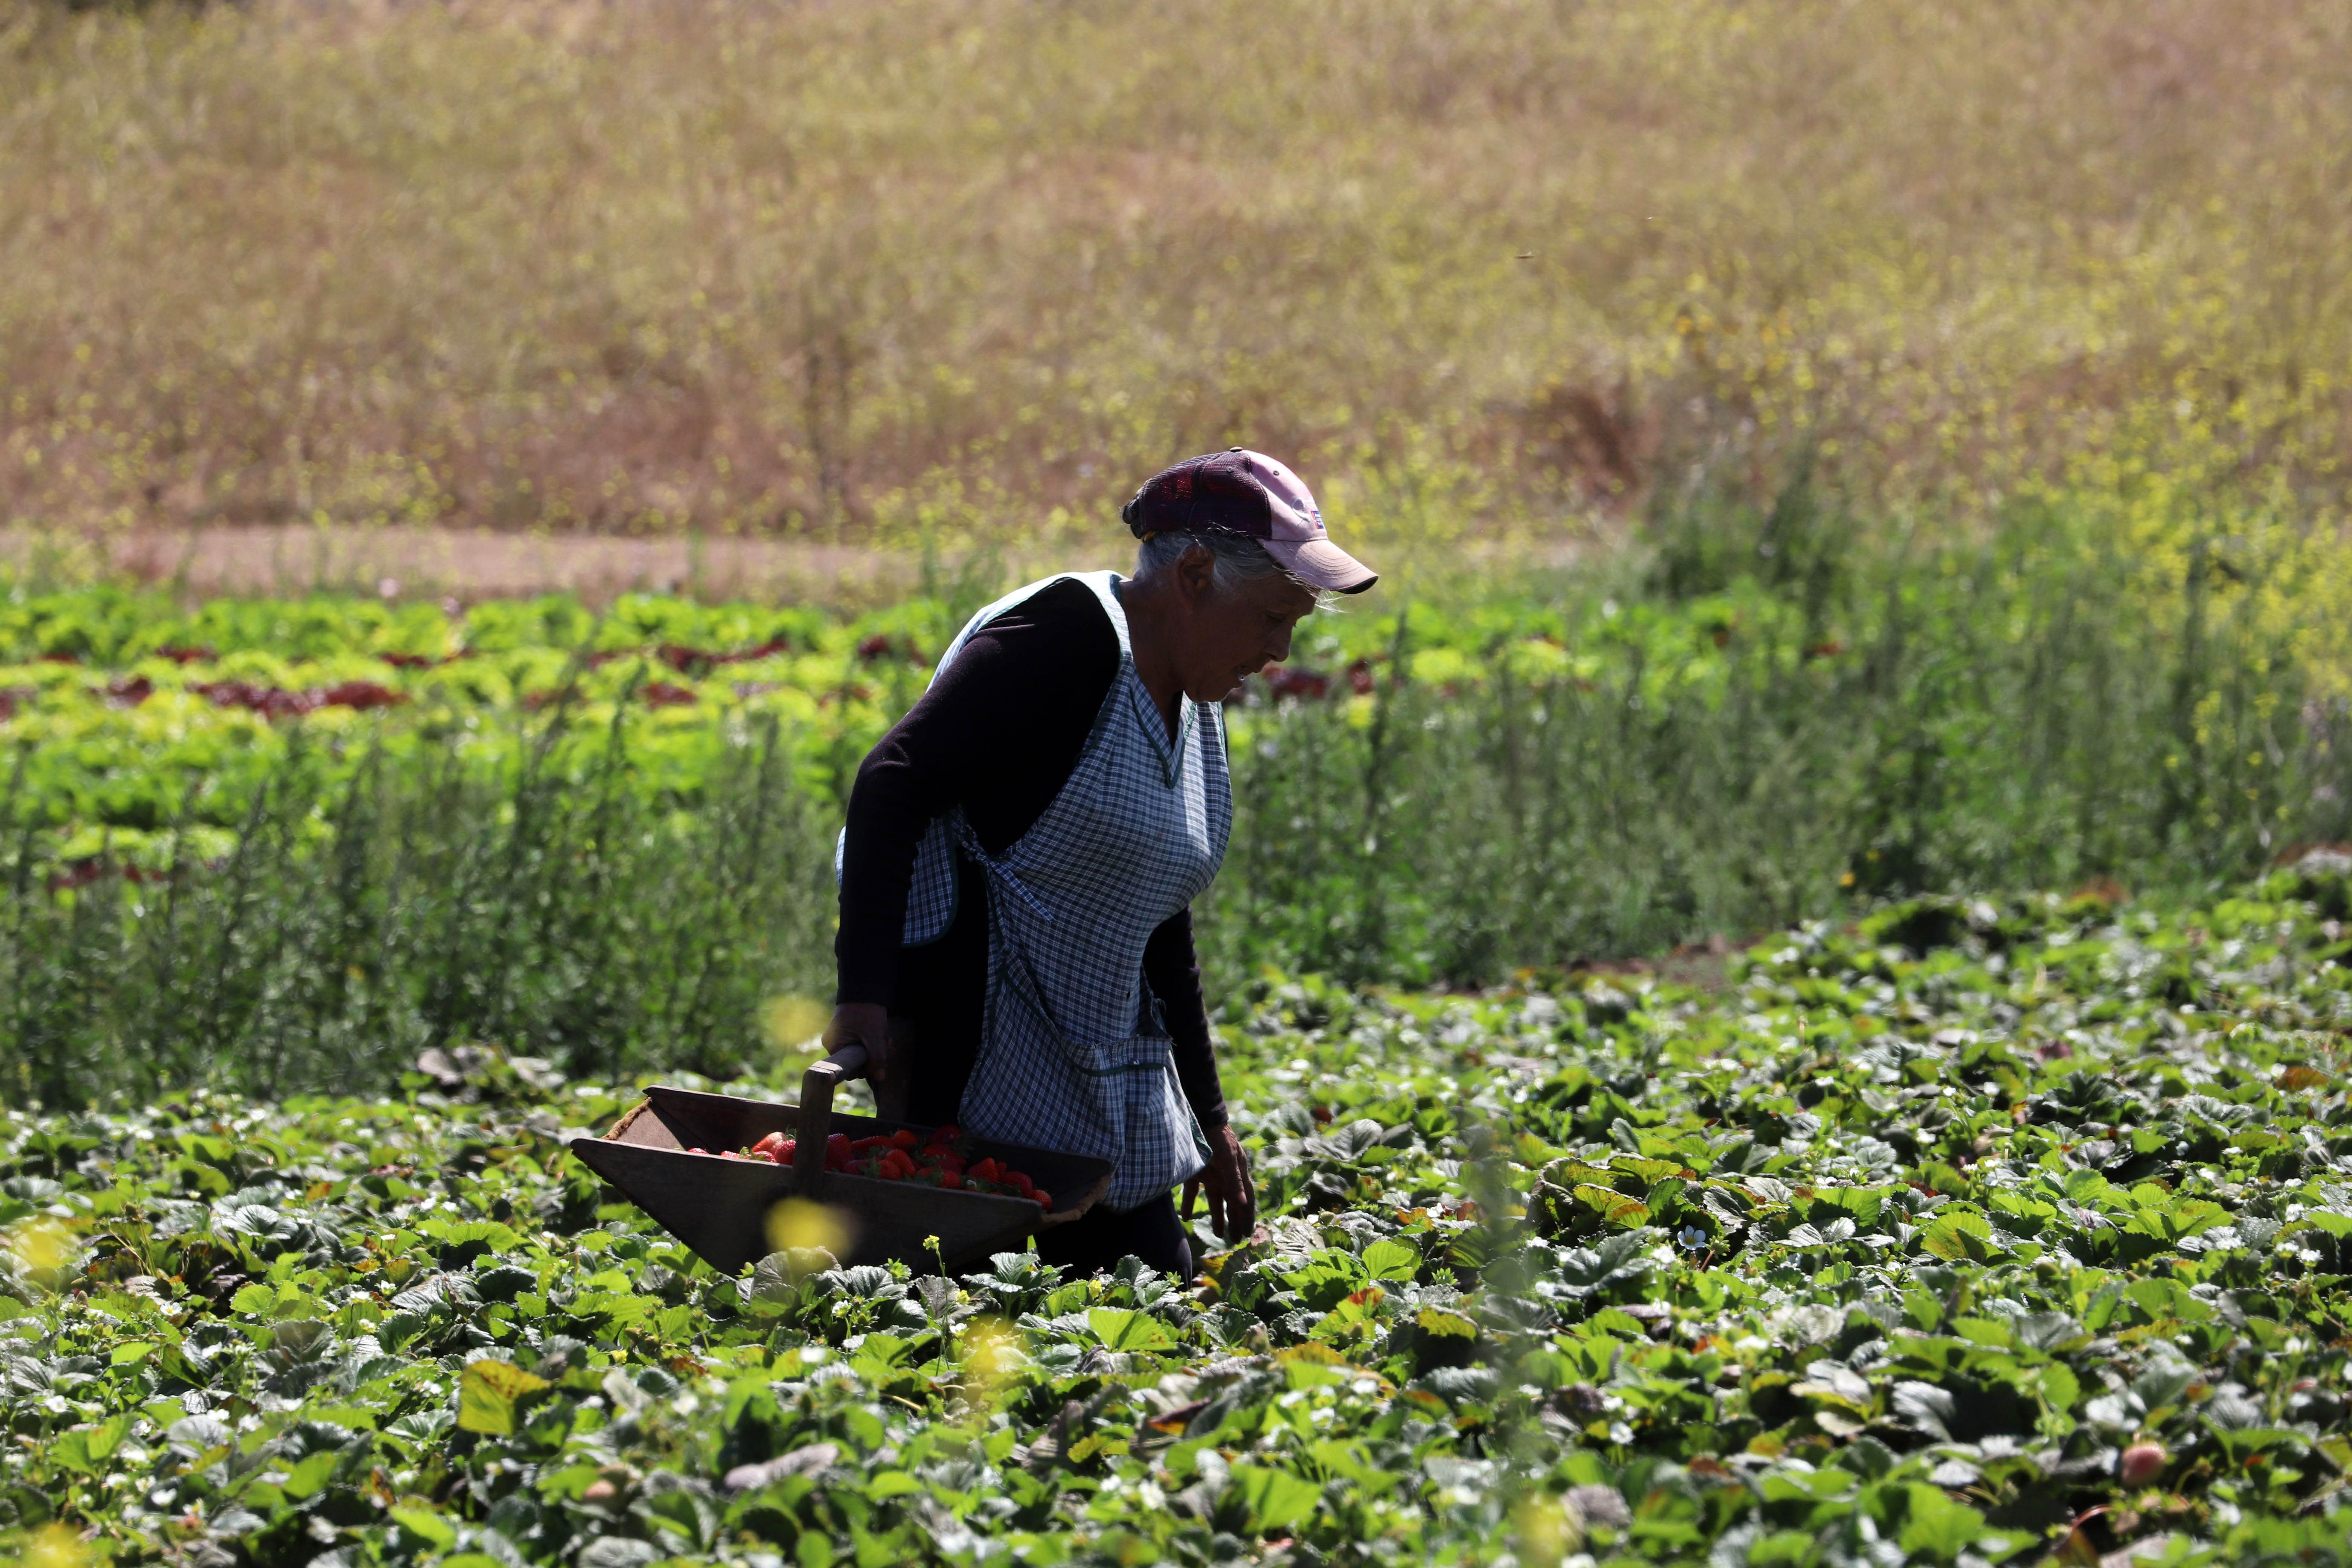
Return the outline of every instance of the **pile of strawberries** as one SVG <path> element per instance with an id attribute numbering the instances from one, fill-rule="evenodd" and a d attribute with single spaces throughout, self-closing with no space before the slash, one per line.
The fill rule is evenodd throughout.
<path id="1" fill-rule="evenodd" d="M 1019 1197 L 1035 1202 L 1050 1213 L 1054 1203 L 1049 1193 L 1036 1185 L 1028 1175 L 990 1156 L 970 1163 L 956 1146 L 961 1134 L 951 1125 L 933 1129 L 926 1141 L 908 1130 L 856 1140 L 836 1132 L 826 1140 L 825 1169 L 829 1172 Z M 798 1142 L 779 1131 L 768 1134 L 745 1152 L 722 1151 L 726 1158 L 759 1160 L 789 1167 L 795 1162 Z"/>

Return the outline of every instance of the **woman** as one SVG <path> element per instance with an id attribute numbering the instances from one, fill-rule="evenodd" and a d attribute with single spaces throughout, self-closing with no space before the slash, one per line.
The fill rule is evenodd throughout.
<path id="1" fill-rule="evenodd" d="M 1192 941 L 1189 904 L 1214 878 L 1230 832 L 1231 799 L 1219 703 L 1251 672 L 1287 658 L 1293 629 L 1326 592 L 1360 593 L 1376 575 L 1328 541 L 1312 494 L 1282 463 L 1240 447 L 1181 462 L 1147 481 L 1121 513 L 1140 542 L 1135 574 L 1069 574 L 1028 585 L 979 613 L 943 656 L 927 693 L 860 767 L 844 833 L 837 1005 L 826 1047 L 864 1046 L 879 1101 L 898 1117 L 1110 1160 L 1111 1188 L 1085 1217 L 1039 1235 L 1045 1261 L 1097 1271 L 1129 1255 L 1188 1279 L 1194 1265 L 1170 1189 L 1187 1183 L 1187 1211 L 1204 1187 L 1217 1234 L 1238 1242 L 1256 1220 L 1247 1160 L 1224 1114 Z"/>

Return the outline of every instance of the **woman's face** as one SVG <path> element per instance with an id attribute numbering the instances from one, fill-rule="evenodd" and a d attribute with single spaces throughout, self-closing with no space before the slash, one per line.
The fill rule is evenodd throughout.
<path id="1" fill-rule="evenodd" d="M 1229 585 L 1216 582 L 1208 566 L 1208 552 L 1201 551 L 1180 561 L 1176 569 L 1180 581 L 1179 599 L 1185 608 L 1175 626 L 1175 661 L 1187 696 L 1195 701 L 1214 702 L 1228 697 L 1251 673 L 1288 658 L 1295 626 L 1316 607 L 1315 595 L 1286 577 L 1276 575 Z"/>

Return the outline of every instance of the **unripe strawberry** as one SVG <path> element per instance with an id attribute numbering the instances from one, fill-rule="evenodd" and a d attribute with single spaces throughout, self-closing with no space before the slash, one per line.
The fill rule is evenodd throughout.
<path id="1" fill-rule="evenodd" d="M 2122 1482 L 2126 1488 L 2138 1488 L 2151 1484 L 2160 1476 L 2168 1461 L 2168 1456 L 2163 1446 L 2151 1440 L 2127 1446 L 2121 1456 L 2119 1472 Z"/>

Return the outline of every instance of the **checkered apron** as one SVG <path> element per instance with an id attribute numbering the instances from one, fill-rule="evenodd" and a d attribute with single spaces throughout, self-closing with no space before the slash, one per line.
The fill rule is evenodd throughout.
<path id="1" fill-rule="evenodd" d="M 1104 1158 L 1115 1166 L 1106 1206 L 1130 1209 L 1199 1172 L 1207 1148 L 1181 1091 L 1159 1006 L 1142 979 L 1142 954 L 1151 932 L 1206 889 L 1219 868 L 1230 832 L 1232 803 L 1220 708 L 1186 701 L 1174 742 L 1135 668 L 1128 623 L 1116 595 L 1117 573 L 1069 574 L 1094 591 L 1118 638 L 1119 668 L 1070 778 L 1034 825 L 1000 856 L 989 856 L 956 812 L 934 823 L 919 844 L 904 936 L 910 945 L 938 939 L 953 921 L 957 847 L 988 873 L 991 970 L 980 1050 L 960 1109 L 963 1127 L 982 1135 Z M 1033 584 L 981 611 L 940 660 L 943 669 L 979 627 L 1061 577 Z"/>

